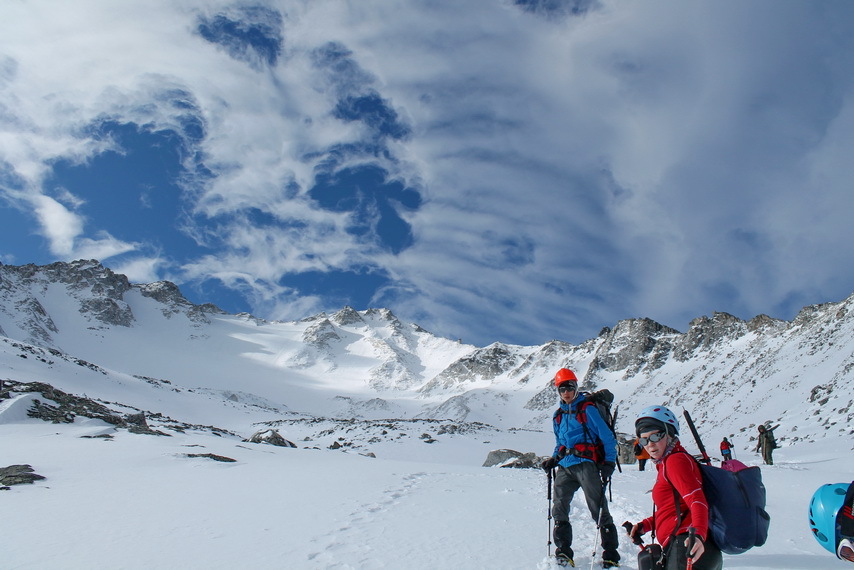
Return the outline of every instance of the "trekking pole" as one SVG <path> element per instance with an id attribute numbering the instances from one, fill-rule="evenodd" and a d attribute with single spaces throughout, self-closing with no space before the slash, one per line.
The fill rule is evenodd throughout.
<path id="1" fill-rule="evenodd" d="M 547 547 L 548 551 L 546 555 L 551 556 L 552 534 L 552 482 L 554 469 L 547 470 L 547 487 L 548 509 L 547 519 L 548 521 L 548 540 Z"/>
<path id="2" fill-rule="evenodd" d="M 596 544 L 601 535 L 601 520 L 603 511 L 604 503 L 606 500 L 606 496 L 605 491 L 608 486 L 609 480 L 604 481 L 600 500 L 599 504 L 599 508 L 597 516 L 596 535 L 593 542 L 593 550 L 591 556 L 590 570 L 593 570 L 596 553 Z"/>
<path id="3" fill-rule="evenodd" d="M 688 528 L 688 535 L 689 533 L 688 542 L 686 556 L 686 570 L 691 570 L 693 567 L 693 558 L 691 552 L 695 543 L 696 537 L 696 528 L 692 526 Z"/>

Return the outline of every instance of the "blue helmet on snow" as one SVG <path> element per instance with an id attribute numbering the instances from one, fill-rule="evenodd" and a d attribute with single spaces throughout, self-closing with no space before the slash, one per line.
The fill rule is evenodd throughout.
<path id="1" fill-rule="evenodd" d="M 813 495 L 809 507 L 809 524 L 813 535 L 822 547 L 832 553 L 836 554 L 836 548 L 839 538 L 836 533 L 836 522 L 837 516 L 843 504 L 849 484 L 844 482 L 835 484 L 825 484 L 818 488 Z"/>
<path id="2" fill-rule="evenodd" d="M 639 436 L 642 431 L 650 429 L 659 429 L 671 435 L 679 435 L 679 424 L 678 420 L 673 412 L 663 405 L 656 405 L 645 408 L 639 415 L 635 423 L 636 431 Z"/>

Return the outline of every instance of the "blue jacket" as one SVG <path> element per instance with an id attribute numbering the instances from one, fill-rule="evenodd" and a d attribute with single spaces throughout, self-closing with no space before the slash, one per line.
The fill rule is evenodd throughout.
<path id="1" fill-rule="evenodd" d="M 586 442 L 594 444 L 601 441 L 605 451 L 605 461 L 616 463 L 617 444 L 616 439 L 594 405 L 587 406 L 585 412 L 587 420 L 586 427 L 577 419 L 577 407 L 586 397 L 586 393 L 580 393 L 570 405 L 560 401 L 560 410 L 555 412 L 553 419 L 553 425 L 556 441 L 553 457 L 559 457 L 559 451 L 562 446 L 571 451 L 558 463 L 565 468 L 572 465 L 591 460 L 570 453 L 575 445 Z"/>

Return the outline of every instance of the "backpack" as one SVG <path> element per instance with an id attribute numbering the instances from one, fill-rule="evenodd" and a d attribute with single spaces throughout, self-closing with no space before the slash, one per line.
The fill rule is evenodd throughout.
<path id="1" fill-rule="evenodd" d="M 599 466 L 605 462 L 605 452 L 604 445 L 600 440 L 592 444 L 592 438 L 587 428 L 587 418 L 586 409 L 593 405 L 616 439 L 615 427 L 617 414 L 617 409 L 612 413 L 611 408 L 614 398 L 614 394 L 605 388 L 589 394 L 584 394 L 584 400 L 576 407 L 576 419 L 583 427 L 585 434 L 585 443 L 577 444 L 569 453 L 591 460 Z M 553 417 L 555 422 L 559 424 L 563 413 L 565 413 L 562 408 L 558 408 Z M 616 460 L 619 464 L 619 453 Z"/>
<path id="2" fill-rule="evenodd" d="M 729 554 L 740 554 L 755 546 L 762 546 L 766 541 L 771 518 L 765 510 L 766 502 L 766 490 L 762 481 L 760 468 L 755 466 L 733 471 L 697 462 L 700 468 L 703 482 L 703 490 L 708 503 L 709 513 L 709 536 L 722 552 Z M 677 493 L 671 482 L 674 492 L 674 499 L 678 501 Z"/>

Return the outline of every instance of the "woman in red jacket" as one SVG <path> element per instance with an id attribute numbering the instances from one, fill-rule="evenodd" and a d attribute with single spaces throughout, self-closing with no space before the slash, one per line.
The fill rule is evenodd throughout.
<path id="1" fill-rule="evenodd" d="M 722 568 L 722 553 L 708 538 L 708 506 L 702 486 L 702 476 L 697 462 L 687 453 L 678 441 L 679 425 L 676 416 L 664 406 L 650 406 L 641 413 L 635 424 L 639 442 L 647 451 L 658 472 L 657 478 L 652 490 L 654 509 L 653 515 L 632 526 L 630 533 L 633 539 L 652 531 L 653 541 L 657 537 L 665 554 L 665 570 L 682 570 L 688 567 L 688 557 L 693 561 L 693 570 L 718 570 Z M 689 530 L 692 526 L 696 530 L 693 544 L 689 545 Z"/>

